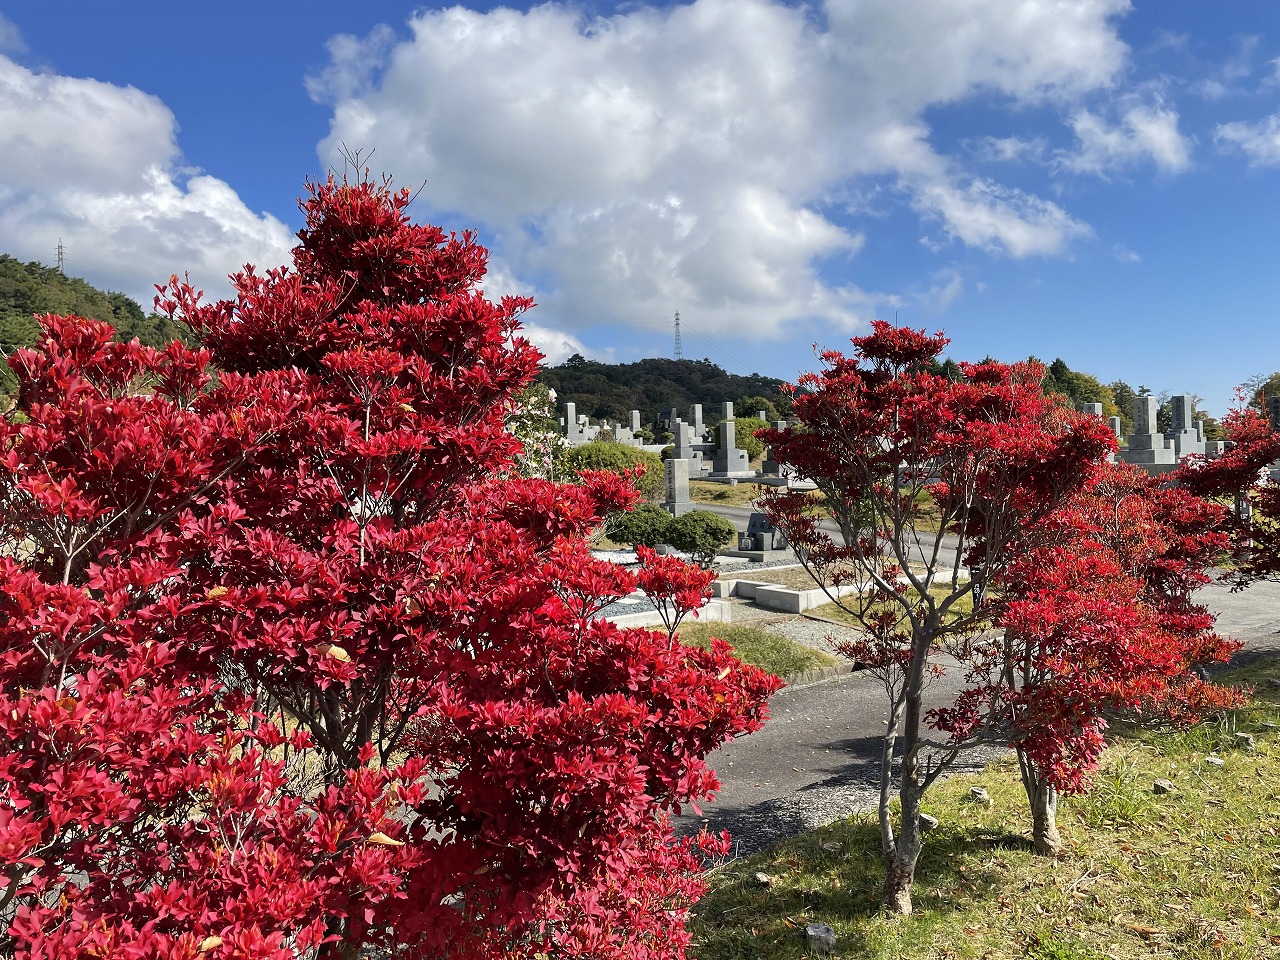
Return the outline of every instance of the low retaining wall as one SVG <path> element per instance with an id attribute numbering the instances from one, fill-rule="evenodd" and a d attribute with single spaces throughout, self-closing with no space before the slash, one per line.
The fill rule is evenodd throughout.
<path id="1" fill-rule="evenodd" d="M 801 613 L 830 602 L 831 598 L 822 588 L 798 590 L 771 583 L 751 581 L 745 579 L 716 580 L 712 584 L 713 596 L 721 598 L 735 597 L 750 600 L 760 607 L 786 613 Z M 857 593 L 859 589 L 851 584 L 831 590 L 833 594 L 841 597 Z"/>
<path id="2" fill-rule="evenodd" d="M 662 624 L 662 618 L 654 608 L 632 614 L 627 614 L 606 618 L 619 627 L 637 627 L 658 625 Z M 695 621 L 690 617 L 688 622 L 726 622 L 731 620 L 732 606 L 722 600 L 712 598 L 707 605 L 699 610 L 697 620 Z"/>

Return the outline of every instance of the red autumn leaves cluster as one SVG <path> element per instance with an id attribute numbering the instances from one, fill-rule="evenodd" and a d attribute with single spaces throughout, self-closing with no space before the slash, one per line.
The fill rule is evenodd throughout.
<path id="1" fill-rule="evenodd" d="M 604 473 L 567 486 L 509 476 L 518 445 L 502 423 L 512 395 L 532 377 L 539 355 L 517 332 L 524 300 L 487 301 L 479 290 L 487 253 L 472 239 L 409 221 L 407 193 L 364 179 L 314 186 L 292 268 L 237 275 L 234 299 L 209 304 L 177 279 L 161 292 L 160 308 L 193 327 L 200 348 L 117 345 L 106 325 L 77 318 L 43 317 L 41 342 L 10 360 L 21 386 L 17 410 L 0 427 L 0 493 L 5 519 L 0 547 L 0 855 L 0 951 L 23 957 L 341 958 L 395 946 L 405 956 L 675 957 L 688 941 L 679 917 L 700 890 L 690 870 L 723 841 L 674 839 L 668 817 L 716 786 L 702 758 L 724 740 L 756 728 L 776 681 L 738 663 L 722 644 L 704 652 L 674 645 L 665 632 L 618 629 L 593 615 L 636 585 L 636 577 L 590 558 L 584 538 L 636 495 L 627 482 Z M 644 570 L 645 588 L 687 609 L 703 594 L 683 570 Z"/>

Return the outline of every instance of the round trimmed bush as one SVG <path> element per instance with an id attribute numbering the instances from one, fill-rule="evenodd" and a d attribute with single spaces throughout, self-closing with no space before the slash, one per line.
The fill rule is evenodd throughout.
<path id="1" fill-rule="evenodd" d="M 688 554 L 699 563 L 705 565 L 713 561 L 720 549 L 736 540 L 738 531 L 730 521 L 716 514 L 702 510 L 695 510 L 671 519 L 666 529 L 666 542 L 677 549 Z"/>

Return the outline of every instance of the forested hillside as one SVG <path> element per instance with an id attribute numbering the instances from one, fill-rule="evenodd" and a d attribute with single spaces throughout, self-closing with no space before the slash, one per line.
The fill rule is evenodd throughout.
<path id="1" fill-rule="evenodd" d="M 576 403 L 578 413 L 615 422 L 626 422 L 630 410 L 639 409 L 644 423 L 651 423 L 660 411 L 676 407 L 683 413 L 693 403 L 704 404 L 704 421 L 713 422 L 719 419 L 721 401 L 734 401 L 736 414 L 753 415 L 761 409 L 772 416 L 783 414 L 789 407 L 789 399 L 779 391 L 783 380 L 758 375 L 734 376 L 708 360 L 674 360 L 663 358 L 650 358 L 627 364 L 604 364 L 575 355 L 563 364 L 540 372 L 536 379 L 556 391 L 558 407 L 569 401 Z"/>
<path id="2" fill-rule="evenodd" d="M 157 347 L 184 336 L 186 330 L 163 316 L 145 313 L 137 302 L 123 293 L 101 291 L 79 278 L 68 277 L 59 270 L 36 262 L 24 263 L 6 254 L 0 254 L 0 348 L 6 356 L 16 348 L 31 345 L 39 331 L 32 316 L 46 313 L 78 315 L 108 321 L 116 328 L 118 339 L 128 341 L 136 337 L 144 344 Z M 7 366 L 0 366 L 0 391 L 10 393 L 16 383 Z"/>

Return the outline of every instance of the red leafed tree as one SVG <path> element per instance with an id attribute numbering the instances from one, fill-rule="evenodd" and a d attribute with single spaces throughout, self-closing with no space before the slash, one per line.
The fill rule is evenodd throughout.
<path id="1" fill-rule="evenodd" d="M 618 629 L 594 616 L 636 578 L 591 558 L 584 541 L 607 513 L 633 504 L 636 492 L 616 474 L 589 474 L 572 486 L 510 476 L 519 445 L 502 425 L 513 395 L 529 381 L 539 356 L 517 333 L 524 300 L 487 301 L 479 290 L 487 253 L 473 240 L 409 221 L 407 193 L 365 179 L 327 181 L 311 189 L 293 267 L 234 276 L 235 298 L 210 304 L 175 278 L 159 305 L 195 330 L 201 351 L 114 345 L 100 323 L 47 318 L 42 343 L 11 362 L 21 381 L 18 413 L 5 423 L 3 476 L 9 620 L 0 635 L 9 748 L 0 760 L 0 842 L 11 864 L 3 894 L 11 947 L 19 956 L 352 957 L 371 947 L 419 957 L 666 957 L 683 955 L 682 912 L 696 895 L 698 841 L 674 839 L 668 816 L 716 786 L 702 758 L 725 739 L 756 728 L 776 681 L 738 663 L 723 644 L 704 652 L 680 647 L 666 633 Z M 689 606 L 696 585 L 657 583 L 645 587 Z"/>
<path id="2" fill-rule="evenodd" d="M 927 750 L 924 697 L 929 680 L 938 670 L 929 659 L 942 651 L 964 657 L 996 612 L 987 589 L 1005 577 L 1033 538 L 1043 536 L 1043 522 L 1078 491 L 1114 445 L 1100 419 L 1072 415 L 1039 394 L 1042 369 L 1033 365 L 967 364 L 958 383 L 925 371 L 947 340 L 876 321 L 869 336 L 854 339 L 855 356 L 824 353 L 825 370 L 801 378 L 792 411 L 803 427 L 764 434 L 776 457 L 819 485 L 838 533 L 831 534 L 800 493 L 771 496 L 765 507 L 818 581 L 832 589 L 833 598 L 862 625 L 862 640 L 847 645 L 846 654 L 868 665 L 883 682 L 890 702 L 881 761 L 879 818 L 886 868 L 885 907 L 894 912 L 909 913 L 915 868 L 922 845 L 919 817 L 922 795 L 957 755 L 957 743 Z M 889 805 L 895 786 L 901 809 L 895 826 Z M 935 512 L 927 524 L 922 515 L 930 506 Z"/>
<path id="3" fill-rule="evenodd" d="M 1232 537 L 1232 551 L 1237 562 L 1228 576 L 1238 589 L 1262 579 L 1280 579 L 1280 481 L 1271 476 L 1271 467 L 1280 460 L 1280 432 L 1273 431 L 1269 420 L 1244 404 L 1245 397 L 1238 395 L 1238 404 L 1223 419 L 1222 424 L 1232 445 L 1222 456 L 1211 459 L 1193 458 L 1178 471 L 1178 482 L 1189 490 L 1230 503 L 1234 509 L 1224 517 L 1223 526 Z"/>
<path id="4" fill-rule="evenodd" d="M 1131 466 L 1100 467 L 1087 487 L 1046 520 L 1041 538 L 993 584 L 1000 594 L 993 625 L 1001 631 L 997 639 L 973 643 L 966 650 L 967 686 L 952 707 L 931 712 L 930 722 L 960 742 L 986 739 L 1011 745 L 1016 749 L 1032 815 L 1032 838 L 1038 852 L 1053 855 L 1062 850 L 1055 820 L 1058 794 L 1085 791 L 1102 751 L 1108 716 L 1120 714 L 1161 722 L 1185 723 L 1238 702 L 1236 692 L 1207 683 L 1199 674 L 1205 664 L 1225 661 L 1238 646 L 1213 634 L 1213 616 L 1191 596 L 1210 579 L 1206 572 L 1226 546 L 1227 537 L 1219 531 L 1223 508 Z"/>

